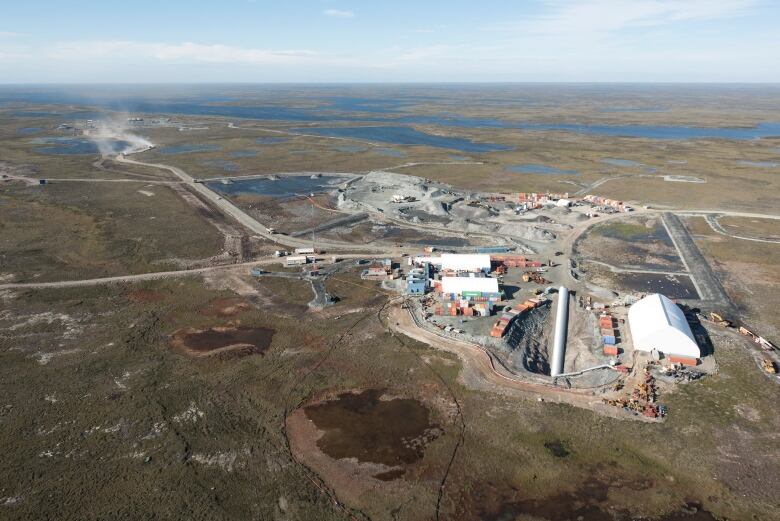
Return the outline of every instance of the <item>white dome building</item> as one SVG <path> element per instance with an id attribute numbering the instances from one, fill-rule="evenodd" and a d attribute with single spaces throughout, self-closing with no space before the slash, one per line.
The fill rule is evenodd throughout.
<path id="1" fill-rule="evenodd" d="M 682 310 L 668 298 L 659 294 L 653 294 L 648 296 L 631 306 L 628 315 L 629 323 L 634 349 L 649 352 L 656 350 L 676 362 L 691 363 L 695 365 L 701 354 L 698 345 Z"/>

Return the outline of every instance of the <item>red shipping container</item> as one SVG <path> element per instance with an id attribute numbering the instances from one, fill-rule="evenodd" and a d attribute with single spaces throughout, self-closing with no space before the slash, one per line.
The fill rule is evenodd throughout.
<path id="1" fill-rule="evenodd" d="M 601 328 L 612 328 L 614 323 L 612 317 L 600 317 L 599 323 Z"/>
<path id="2" fill-rule="evenodd" d="M 666 358 L 672 363 L 679 363 L 684 365 L 693 366 L 698 365 L 699 360 L 695 358 L 686 357 L 682 356 L 670 355 L 666 355 Z"/>
<path id="3" fill-rule="evenodd" d="M 618 355 L 618 349 L 616 346 L 606 345 L 604 347 L 604 354 L 607 355 L 614 356 Z"/>

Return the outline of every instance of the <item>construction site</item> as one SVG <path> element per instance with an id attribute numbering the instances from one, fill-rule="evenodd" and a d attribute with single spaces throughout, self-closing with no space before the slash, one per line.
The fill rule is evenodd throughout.
<path id="1" fill-rule="evenodd" d="M 567 193 L 467 193 L 431 180 L 384 171 L 358 176 L 279 176 L 258 180 L 270 195 L 249 205 L 256 216 L 265 216 L 269 238 L 284 244 L 287 236 L 298 242 L 309 240 L 312 246 L 284 259 L 287 266 L 305 265 L 306 276 L 318 276 L 317 264 L 338 263 L 337 258 L 316 257 L 314 252 L 361 250 L 376 257 L 362 268 L 361 278 L 400 294 L 414 325 L 444 342 L 454 341 L 478 350 L 502 379 L 557 389 L 568 389 L 600 398 L 587 406 L 602 409 L 607 406 L 644 420 L 663 418 L 669 410 L 658 401 L 662 388 L 697 379 L 717 371 L 711 342 L 702 324 L 709 316 L 683 311 L 691 306 L 730 311 L 730 304 L 716 278 L 696 259 L 697 251 L 669 213 L 660 215 L 653 210 L 596 195 L 573 196 Z M 644 240 L 649 248 L 667 247 L 668 253 L 655 264 L 610 265 L 578 247 L 593 233 L 608 234 L 615 263 L 622 239 L 635 246 L 624 255 L 644 255 L 638 248 Z M 601 265 L 634 276 L 654 277 L 659 268 L 682 270 L 668 275 L 691 280 L 691 289 L 682 300 L 663 280 L 638 286 L 596 275 Z M 266 208 L 272 208 L 301 222 L 296 232 L 281 232 L 282 222 Z M 765 349 L 773 355 L 760 363 L 766 374 L 774 374 L 777 353 L 770 341 L 763 339 Z M 248 191 L 224 180 L 210 185 L 219 191 L 228 184 L 234 200 L 243 201 Z M 374 236 L 367 250 L 354 231 L 361 226 L 370 226 Z M 291 190 L 286 180 L 294 181 L 297 191 Z M 257 183 L 249 178 L 240 183 Z"/>
<path id="2" fill-rule="evenodd" d="M 409 125 L 410 135 L 477 145 L 510 142 L 514 150 L 454 152 L 450 149 L 349 138 L 350 133 L 402 135 L 396 126 L 254 121 L 208 115 L 122 114 L 120 131 L 86 113 L 67 120 L 61 111 L 53 116 L 30 116 L 2 148 L 0 203 L 4 252 L 0 285 L 4 403 L 0 405 L 8 459 L 0 508 L 21 518 L 133 516 L 115 511 L 117 496 L 146 516 L 175 517 L 185 510 L 203 519 L 523 519 L 668 520 L 773 519 L 777 480 L 778 328 L 773 318 L 777 220 L 736 207 L 746 196 L 678 204 L 680 188 L 721 193 L 724 185 L 692 151 L 709 145 L 639 139 L 587 138 L 564 132 Z M 559 173 L 517 174 L 511 166 L 556 165 Z M 758 139 L 732 149 L 745 157 L 765 144 Z M 684 174 L 707 181 L 680 185 Z M 644 191 L 656 181 L 664 188 Z"/>

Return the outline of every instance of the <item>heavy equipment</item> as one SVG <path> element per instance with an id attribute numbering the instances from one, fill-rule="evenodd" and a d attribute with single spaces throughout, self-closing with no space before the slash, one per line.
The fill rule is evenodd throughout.
<path id="1" fill-rule="evenodd" d="M 715 324 L 726 328 L 731 326 L 731 321 L 724 319 L 722 315 L 714 312 L 710 312 L 709 316 L 711 321 Z"/>

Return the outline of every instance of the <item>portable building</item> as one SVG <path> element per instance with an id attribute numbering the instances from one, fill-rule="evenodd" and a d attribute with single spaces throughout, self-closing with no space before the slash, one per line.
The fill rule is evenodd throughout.
<path id="1" fill-rule="evenodd" d="M 310 262 L 311 257 L 304 255 L 298 255 L 296 256 L 289 256 L 285 258 L 286 264 L 288 266 L 304 265 Z"/>

